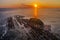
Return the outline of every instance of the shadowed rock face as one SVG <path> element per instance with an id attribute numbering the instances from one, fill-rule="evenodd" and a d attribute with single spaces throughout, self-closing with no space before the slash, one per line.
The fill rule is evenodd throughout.
<path id="1" fill-rule="evenodd" d="M 44 28 L 44 24 L 40 19 L 32 18 L 29 20 L 29 24 L 33 27 L 31 28 L 35 27 L 34 28 L 43 30 Z"/>
<path id="2" fill-rule="evenodd" d="M 7 19 L 7 23 L 8 23 L 5 28 L 6 32 L 2 33 L 3 31 L 0 32 L 1 33 L 0 36 L 0 40 L 60 40 L 57 36 L 56 38 L 56 34 L 55 36 L 54 34 L 49 32 L 50 31 L 45 31 L 44 28 L 44 23 L 39 19 L 32 18 L 30 19 L 26 19 L 15 17 L 10 17 Z M 2 31 L 3 29 L 0 28 Z M 4 37 L 3 35 L 4 33 Z M 7 29 L 7 30 L 6 31 L 6 29 Z"/>

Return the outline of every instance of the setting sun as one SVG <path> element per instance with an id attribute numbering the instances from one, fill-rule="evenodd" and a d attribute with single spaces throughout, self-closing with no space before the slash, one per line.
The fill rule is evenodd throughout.
<path id="1" fill-rule="evenodd" d="M 37 4 L 34 4 L 34 7 L 37 7 Z"/>

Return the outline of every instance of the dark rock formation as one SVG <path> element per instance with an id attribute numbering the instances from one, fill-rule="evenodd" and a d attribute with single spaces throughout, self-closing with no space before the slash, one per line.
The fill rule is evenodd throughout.
<path id="1" fill-rule="evenodd" d="M 6 33 L 4 36 L 2 36 L 4 33 L 3 33 L 0 31 L 0 33 L 1 35 L 0 35 L 0 40 L 60 40 L 59 38 L 55 35 L 54 34 L 49 32 L 49 31 L 46 31 L 44 30 L 44 23 L 40 19 L 31 18 L 31 19 L 23 19 L 22 17 L 21 19 L 19 18 L 20 16 L 19 17 L 14 17 L 15 18 L 11 17 L 7 19 L 7 21 L 8 23 L 6 28 L 8 29 Z M 4 30 L 0 28 L 1 30 Z M 3 37 L 1 38 L 1 36 Z M 14 21 L 14 22 L 13 22 Z M 8 28 L 7 27 L 8 27 Z M 1 34 L 2 33 L 2 34 Z"/>

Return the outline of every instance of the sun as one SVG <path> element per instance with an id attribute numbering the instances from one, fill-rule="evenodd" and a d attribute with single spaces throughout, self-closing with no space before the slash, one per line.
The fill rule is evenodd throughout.
<path id="1" fill-rule="evenodd" d="M 34 7 L 37 7 L 39 5 L 35 4 L 34 3 Z"/>

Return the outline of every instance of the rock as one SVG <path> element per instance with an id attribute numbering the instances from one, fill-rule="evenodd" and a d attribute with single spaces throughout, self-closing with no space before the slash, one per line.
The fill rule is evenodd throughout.
<path id="1" fill-rule="evenodd" d="M 17 17 L 14 17 L 14 19 L 13 19 L 13 17 L 8 18 L 7 20 L 9 21 L 6 22 L 9 24 L 7 25 L 9 27 L 7 33 L 0 40 L 60 40 L 59 38 L 56 37 L 56 35 L 54 35 L 53 33 L 50 33 L 49 31 L 46 31 L 44 30 L 44 23 L 40 19 L 32 18 L 31 19 L 24 19 L 22 18 L 20 19 L 19 17 L 17 18 Z M 1 30 L 0 33 L 1 33 Z M 14 20 L 12 21 L 12 20 Z M 14 21 L 14 22 L 13 22 Z M 3 30 L 3 29 L 2 29 Z M 3 34 L 3 33 L 2 34 Z M 0 37 L 1 37 L 1 36 Z"/>

